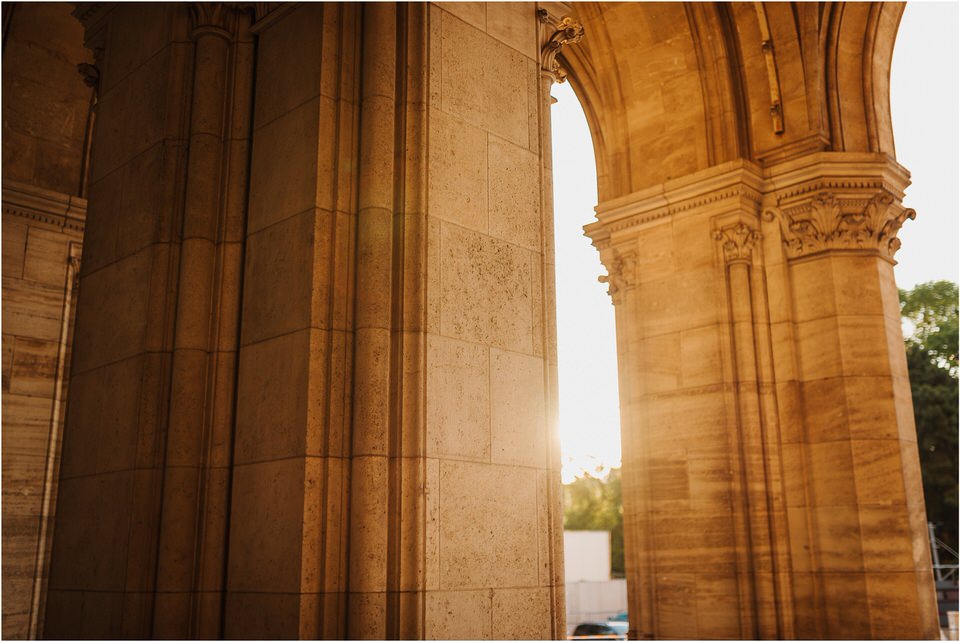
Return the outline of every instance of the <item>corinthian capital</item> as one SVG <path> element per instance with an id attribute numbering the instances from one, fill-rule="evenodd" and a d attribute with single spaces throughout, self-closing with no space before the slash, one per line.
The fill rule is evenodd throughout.
<path id="1" fill-rule="evenodd" d="M 748 263 L 752 261 L 753 249 L 762 237 L 760 233 L 745 223 L 739 222 L 714 231 L 713 238 L 721 242 L 726 263 L 743 262 Z"/>
<path id="2" fill-rule="evenodd" d="M 868 198 L 839 198 L 830 192 L 821 192 L 805 203 L 786 208 L 768 208 L 764 214 L 766 220 L 778 220 L 782 232 L 784 245 L 790 258 L 796 258 L 828 250 L 859 250 L 874 251 L 890 261 L 900 246 L 897 234 L 904 221 L 916 217 L 915 211 L 901 206 L 887 190 L 879 190 Z"/>
<path id="3" fill-rule="evenodd" d="M 607 267 L 609 274 L 598 277 L 599 282 L 608 284 L 608 292 L 614 305 L 622 303 L 625 292 L 636 284 L 636 251 L 620 252 L 615 251 L 613 259 Z"/>

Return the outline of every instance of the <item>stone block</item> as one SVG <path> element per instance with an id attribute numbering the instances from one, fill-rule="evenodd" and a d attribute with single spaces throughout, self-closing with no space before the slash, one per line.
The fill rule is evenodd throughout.
<path id="1" fill-rule="evenodd" d="M 903 351 L 902 339 L 893 344 L 887 345 L 887 320 L 882 316 L 841 316 L 836 318 L 844 376 L 889 376 L 891 372 L 891 361 L 887 351 Z M 900 326 L 895 326 L 898 334 Z"/>
<path id="2" fill-rule="evenodd" d="M 427 456 L 435 457 L 491 461 L 491 429 L 490 425 L 491 391 L 489 349 L 480 345 L 428 334 L 427 341 Z"/>
<path id="3" fill-rule="evenodd" d="M 526 468 L 440 461 L 440 586 L 442 590 L 519 586 L 535 587 L 538 583 L 537 557 L 538 553 L 537 532 L 536 471 Z"/>
<path id="4" fill-rule="evenodd" d="M 796 323 L 794 327 L 797 354 L 801 380 L 812 380 L 843 376 L 843 364 L 840 351 L 841 345 L 837 327 L 838 320 L 834 317 L 827 317 L 819 319 Z"/>
<path id="5" fill-rule="evenodd" d="M 303 596 L 293 593 L 274 593 L 258 591 L 233 591 L 227 593 L 224 623 L 224 637 L 231 639 L 299 639 L 300 604 Z"/>
<path id="6" fill-rule="evenodd" d="M 525 146 L 529 145 L 528 124 L 528 99 L 525 56 L 475 28 L 444 12 L 442 16 L 441 47 L 441 93 L 443 110 L 456 115 L 518 145 Z"/>
<path id="7" fill-rule="evenodd" d="M 486 4 L 486 29 L 487 33 L 531 59 L 538 60 L 538 52 L 536 36 L 537 22 L 534 6 L 526 2 L 497 2 Z"/>
<path id="8" fill-rule="evenodd" d="M 541 250 L 542 228 L 540 206 L 539 157 L 527 149 L 490 136 L 487 155 L 489 160 L 489 229 L 492 236 L 514 243 L 536 252 Z"/>
<path id="9" fill-rule="evenodd" d="M 255 592 L 295 594 L 300 592 L 301 570 L 300 552 L 303 532 L 303 492 L 291 489 L 304 489 L 304 458 L 289 458 L 280 460 L 238 464 L 234 469 L 233 494 L 230 529 L 230 568 L 228 574 L 228 591 L 241 593 Z"/>
<path id="10" fill-rule="evenodd" d="M 248 234 L 252 234 L 280 221 L 316 207 L 316 192 L 318 165 L 317 153 L 320 98 L 304 103 L 261 127 L 254 135 L 252 155 L 248 217 Z"/>
<path id="11" fill-rule="evenodd" d="M 2 225 L 2 269 L 3 275 L 9 278 L 22 278 L 24 267 L 28 226 L 11 216 L 4 214 Z M 7 165 L 5 158 L 3 164 L 6 171 Z"/>
<path id="12" fill-rule="evenodd" d="M 857 496 L 860 505 L 888 505 L 904 506 L 907 501 L 903 480 L 903 463 L 901 459 L 901 443 L 895 439 L 876 439 L 851 440 L 850 444 L 852 452 Z"/>
<path id="13" fill-rule="evenodd" d="M 839 440 L 830 442 L 808 444 L 809 461 L 810 465 L 807 470 L 811 499 L 815 507 L 855 506 L 857 502 L 852 454 L 850 441 Z"/>
<path id="14" fill-rule="evenodd" d="M 696 619 L 699 633 L 696 637 L 702 638 L 711 637 L 735 639 L 741 636 L 739 609 L 738 589 L 736 578 L 729 574 L 713 573 L 697 573 L 695 577 L 696 595 Z"/>
<path id="15" fill-rule="evenodd" d="M 62 307 L 63 289 L 36 283 L 29 283 L 22 280 L 8 277 L 4 275 L 2 279 L 2 287 L 4 302 L 2 309 L 2 324 L 4 333 L 17 336 L 24 336 L 42 340 L 59 341 L 61 328 L 60 321 Z"/>
<path id="16" fill-rule="evenodd" d="M 695 577 L 692 573 L 671 573 L 657 578 L 655 591 L 656 599 L 656 629 L 659 637 L 678 639 L 694 639 L 698 636 L 697 595 Z"/>
<path id="17" fill-rule="evenodd" d="M 258 39 L 257 64 L 258 68 L 256 105 L 253 128 L 258 129 L 320 94 L 321 63 L 323 38 L 317 36 L 323 29 L 323 16 L 325 8 L 321 5 L 305 4 L 290 12 L 261 33 Z"/>
<path id="18" fill-rule="evenodd" d="M 19 337 L 12 354 L 9 387 L 10 392 L 49 398 L 53 399 L 57 375 L 59 342 L 34 340 L 26 337 Z"/>
<path id="19" fill-rule="evenodd" d="M 920 566 L 914 561 L 913 541 L 910 524 L 904 517 L 904 507 L 901 503 L 893 505 L 866 505 L 860 507 L 860 534 L 862 538 L 863 566 L 867 572 L 896 572 L 915 573 Z"/>
<path id="20" fill-rule="evenodd" d="M 432 110 L 430 114 L 430 170 L 428 180 L 428 195 L 431 215 L 479 232 L 486 232 L 488 228 L 487 198 L 488 190 L 487 184 L 488 166 L 487 134 L 482 130 L 466 122 L 439 110 Z"/>
<path id="21" fill-rule="evenodd" d="M 240 351 L 237 396 L 237 416 L 235 458 L 236 463 L 246 463 L 304 455 L 307 436 L 307 400 L 311 361 L 315 358 L 323 359 L 322 354 L 311 354 L 315 350 L 319 350 L 322 343 L 313 339 L 314 331 L 303 330 L 246 346 Z"/>
<path id="22" fill-rule="evenodd" d="M 130 542 L 128 538 L 134 474 L 132 470 L 60 480 L 58 491 L 58 504 L 55 529 L 59 535 L 54 541 L 50 575 L 50 589 L 83 590 L 87 592 L 123 591 L 125 582 L 126 559 Z"/>
<path id="23" fill-rule="evenodd" d="M 443 225 L 441 233 L 441 333 L 446 336 L 529 354 L 532 350 L 532 320 L 530 263 L 531 257 L 529 252 L 505 242 L 449 225 Z"/>
<path id="24" fill-rule="evenodd" d="M 718 385 L 722 382 L 723 368 L 720 351 L 720 335 L 717 327 L 704 327 L 680 332 L 680 350 L 679 354 L 680 374 L 680 385 L 685 388 L 689 388 Z"/>
<path id="25" fill-rule="evenodd" d="M 314 217 L 329 215 L 310 209 L 251 235 L 247 243 L 243 303 L 243 317 L 241 342 L 244 346 L 276 336 L 305 329 L 311 325 L 311 309 L 314 279 L 323 280 L 315 271 L 321 267 L 314 263 Z"/>
<path id="26" fill-rule="evenodd" d="M 508 588 L 494 590 L 492 597 L 492 639 L 504 640 L 509 639 L 524 639 L 528 640 L 551 639 L 550 634 L 554 614 L 551 608 L 549 588 Z"/>
<path id="27" fill-rule="evenodd" d="M 548 466 L 547 451 L 546 412 L 544 383 L 545 379 L 543 358 L 535 357 L 491 348 L 490 356 L 491 458 L 492 463 L 518 465 L 544 468 Z"/>
<path id="28" fill-rule="evenodd" d="M 490 589 L 481 590 L 429 591 L 426 594 L 426 640 L 476 640 L 501 639 L 491 633 L 492 627 Z"/>
<path id="29" fill-rule="evenodd" d="M 445 11 L 455 16 L 470 25 L 480 30 L 486 30 L 486 15 L 488 3 L 484 2 L 437 2 L 436 5 Z"/>

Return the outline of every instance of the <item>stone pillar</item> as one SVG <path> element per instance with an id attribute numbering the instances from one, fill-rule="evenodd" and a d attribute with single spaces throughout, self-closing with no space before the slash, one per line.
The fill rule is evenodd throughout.
<path id="1" fill-rule="evenodd" d="M 420 637 L 447 638 L 558 637 L 563 633 L 558 450 L 554 420 L 555 352 L 549 186 L 548 85 L 542 84 L 537 14 L 533 4 L 360 5 L 330 4 L 236 5 L 80 6 L 90 46 L 102 49 L 101 90 L 91 169 L 90 212 L 49 603 L 48 634 L 57 637 Z"/>
<path id="2" fill-rule="evenodd" d="M 768 168 L 770 189 L 765 199 L 764 244 L 777 389 L 784 429 L 782 434 L 789 520 L 791 527 L 795 586 L 810 587 L 797 596 L 798 636 L 935 639 L 938 629 L 914 423 L 893 266 L 899 227 L 915 214 L 899 205 L 909 181 L 907 172 L 888 157 L 849 153 L 816 155 Z"/>
<path id="3" fill-rule="evenodd" d="M 936 617 L 916 445 L 893 265 L 899 226 L 914 214 L 899 204 L 908 181 L 906 172 L 884 155 L 821 152 L 764 167 L 739 160 L 599 205 L 598 222 L 586 227 L 604 261 L 617 314 L 624 457 L 624 512 L 631 619 L 635 637 L 846 638 L 930 638 L 936 636 Z"/>
<path id="4" fill-rule="evenodd" d="M 727 266 L 712 237 L 720 219 L 725 226 L 736 220 L 758 226 L 758 181 L 750 165 L 730 163 L 597 206 L 599 221 L 586 227 L 609 273 L 605 277 L 616 311 L 622 425 L 624 522 L 631 637 L 638 639 L 669 638 L 752 638 L 758 636 L 757 580 L 770 582 L 769 533 L 765 531 L 765 510 L 751 519 L 748 490 L 753 487 L 753 503 L 766 501 L 756 419 L 749 434 L 742 430 L 739 417 L 743 409 L 756 408 L 756 380 L 745 386 L 746 399 L 739 394 L 732 362 L 732 324 L 727 302 Z M 731 275 L 737 288 L 737 327 L 749 326 L 751 266 L 739 264 Z M 776 637 L 774 610 L 763 608 L 764 634 Z"/>
<path id="5" fill-rule="evenodd" d="M 220 635 L 233 426 L 235 367 L 246 186 L 252 42 L 248 30 L 249 16 L 223 4 L 133 6 L 80 4 L 74 14 L 85 26 L 87 47 L 97 52 L 99 87 L 89 181 L 90 210 L 80 282 L 76 333 L 51 566 L 45 634 L 51 637 L 216 637 Z"/>
<path id="6" fill-rule="evenodd" d="M 257 40 L 252 136 L 240 330 L 236 412 L 223 635 L 229 638 L 343 638 L 347 636 L 347 544 L 350 503 L 350 432 L 354 350 L 353 329 L 354 263 L 356 259 L 359 73 L 361 7 L 349 4 L 263 5 L 252 28 Z"/>

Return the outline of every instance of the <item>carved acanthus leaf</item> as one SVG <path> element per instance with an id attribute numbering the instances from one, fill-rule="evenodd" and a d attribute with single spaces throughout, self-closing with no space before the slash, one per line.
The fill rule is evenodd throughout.
<path id="1" fill-rule="evenodd" d="M 866 201 L 853 199 L 839 199 L 830 193 L 822 193 L 810 200 L 809 204 L 784 210 L 777 208 L 768 209 L 764 215 L 767 220 L 778 219 L 783 236 L 783 241 L 789 257 L 794 258 L 832 249 L 861 250 L 878 250 L 884 257 L 892 259 L 900 245 L 897 233 L 905 220 L 915 218 L 915 210 L 903 208 L 888 191 L 879 191 Z"/>
<path id="2" fill-rule="evenodd" d="M 608 292 L 614 305 L 618 305 L 623 302 L 623 297 L 626 290 L 633 287 L 636 283 L 636 267 L 637 257 L 634 251 L 616 252 L 608 268 L 608 274 L 599 276 L 597 281 L 608 284 Z"/>
<path id="3" fill-rule="evenodd" d="M 541 71 L 552 74 L 557 83 L 564 82 L 566 74 L 561 70 L 557 56 L 563 47 L 580 42 L 584 35 L 584 27 L 568 15 L 557 22 L 552 21 L 547 11 L 540 9 L 538 15 L 540 21 L 547 25 L 555 28 L 555 30 L 543 46 L 541 50 Z"/>
<path id="4" fill-rule="evenodd" d="M 753 250 L 757 243 L 762 239 L 762 235 L 756 230 L 741 222 L 714 231 L 713 238 L 721 242 L 725 261 L 729 263 L 738 262 L 751 262 Z"/>

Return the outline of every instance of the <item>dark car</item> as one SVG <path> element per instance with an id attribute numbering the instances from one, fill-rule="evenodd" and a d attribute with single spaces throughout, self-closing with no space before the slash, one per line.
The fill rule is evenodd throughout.
<path id="1" fill-rule="evenodd" d="M 589 622 L 577 625 L 573 633 L 568 639 L 571 640 L 626 640 L 627 636 L 618 632 L 606 623 L 594 622 Z"/>

